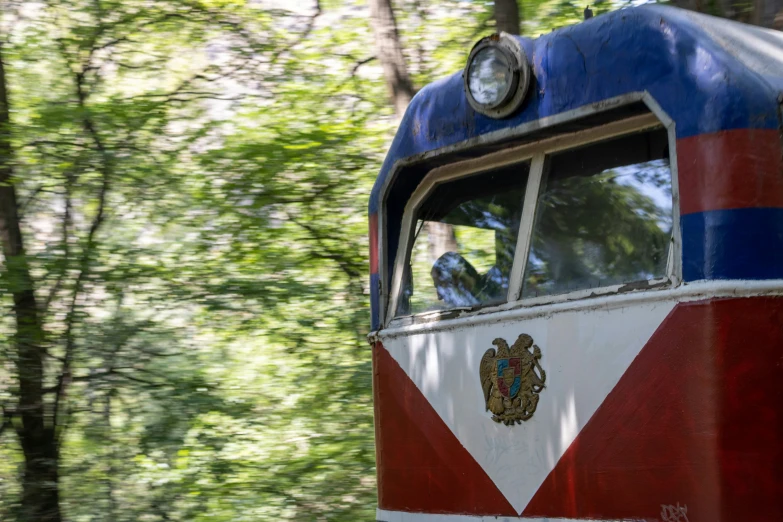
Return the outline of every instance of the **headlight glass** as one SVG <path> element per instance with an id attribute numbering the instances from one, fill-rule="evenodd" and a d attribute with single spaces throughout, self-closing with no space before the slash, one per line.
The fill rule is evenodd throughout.
<path id="1" fill-rule="evenodd" d="M 522 39 L 504 33 L 484 37 L 472 48 L 462 75 L 465 95 L 470 106 L 475 112 L 497 119 L 509 117 L 521 108 L 530 86 L 532 74 L 527 56 L 522 46 Z"/>
<path id="2" fill-rule="evenodd" d="M 470 92 L 476 102 L 491 107 L 499 104 L 504 101 L 511 87 L 513 79 L 513 73 L 507 57 L 501 50 L 493 47 L 486 47 L 475 54 L 468 70 L 468 84 Z"/>

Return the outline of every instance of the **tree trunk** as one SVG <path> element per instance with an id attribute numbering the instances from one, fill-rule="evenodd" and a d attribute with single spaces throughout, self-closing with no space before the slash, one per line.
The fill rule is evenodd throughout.
<path id="1" fill-rule="evenodd" d="M 702 0 L 674 0 L 673 5 L 685 9 L 702 12 L 745 23 L 753 24 L 768 28 L 783 29 L 783 0 L 754 0 L 750 4 L 745 0 L 720 0 L 715 4 Z"/>
<path id="2" fill-rule="evenodd" d="M 415 93 L 414 87 L 409 75 L 392 7 L 391 0 L 369 0 L 371 23 L 375 38 L 375 45 L 377 57 L 382 66 L 390 98 L 394 106 L 397 117 L 401 118 Z"/>
<path id="3" fill-rule="evenodd" d="M 783 0 L 755 0 L 753 4 L 754 8 L 752 23 L 765 27 L 779 29 L 783 29 Z"/>
<path id="4" fill-rule="evenodd" d="M 459 250 L 454 229 L 452 225 L 445 223 L 430 221 L 425 223 L 428 235 L 430 263 L 433 263 L 444 254 L 448 252 L 454 252 L 459 253 Z"/>
<path id="5" fill-rule="evenodd" d="M 495 0 L 494 5 L 494 17 L 496 24 L 496 29 L 498 33 L 503 32 L 516 35 L 520 35 L 520 14 L 519 7 L 516 0 Z"/>
<path id="6" fill-rule="evenodd" d="M 4 254 L 6 275 L 13 302 L 15 329 L 13 340 L 16 356 L 19 391 L 19 400 L 14 413 L 17 418 L 16 429 L 24 455 L 24 469 L 22 489 L 22 520 L 40 522 L 59 522 L 58 473 L 59 449 L 55 435 L 53 419 L 46 419 L 43 388 L 44 372 L 44 337 L 35 297 L 33 282 L 25 255 L 16 194 L 13 182 L 13 158 L 10 134 L 10 112 L 2 45 L 0 43 L 0 245 Z"/>
<path id="7" fill-rule="evenodd" d="M 691 10 L 699 12 L 703 12 L 702 5 L 704 3 L 699 0 L 675 0 L 671 3 L 677 7 L 684 9 Z"/>

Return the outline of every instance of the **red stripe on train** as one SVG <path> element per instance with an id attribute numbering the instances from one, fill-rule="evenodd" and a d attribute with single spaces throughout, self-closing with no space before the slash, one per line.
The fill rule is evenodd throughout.
<path id="1" fill-rule="evenodd" d="M 373 350 L 373 383 L 375 414 L 376 450 L 378 477 L 378 504 L 381 509 L 414 512 L 515 516 L 516 512 L 484 471 L 457 439 L 408 376 L 380 343 L 375 343 Z"/>
<path id="2" fill-rule="evenodd" d="M 371 214 L 369 220 L 369 237 L 370 259 L 370 274 L 377 274 L 379 269 L 378 256 L 378 213 L 375 214 Z"/>
<path id="3" fill-rule="evenodd" d="M 690 137 L 677 140 L 680 199 L 680 213 L 685 214 L 715 210 L 757 207 L 783 207 L 783 159 L 781 149 L 781 138 L 777 129 L 738 129 Z"/>
<path id="4" fill-rule="evenodd" d="M 783 298 L 750 298 L 717 300 L 678 305 L 665 320 L 557 464 L 524 511 L 523 516 L 666 520 L 687 520 L 675 517 L 678 509 L 686 508 L 688 522 L 783 521 Z"/>

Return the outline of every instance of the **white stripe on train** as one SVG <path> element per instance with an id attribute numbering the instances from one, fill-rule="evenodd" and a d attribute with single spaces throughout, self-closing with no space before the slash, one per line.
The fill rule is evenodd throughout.
<path id="1" fill-rule="evenodd" d="M 396 511 L 389 511 L 377 509 L 376 517 L 378 522 L 595 522 L 595 519 L 590 519 L 523 517 L 506 517 L 484 516 L 441 514 L 411 513 Z M 616 520 L 604 520 L 601 522 L 635 522 L 631 519 Z"/>

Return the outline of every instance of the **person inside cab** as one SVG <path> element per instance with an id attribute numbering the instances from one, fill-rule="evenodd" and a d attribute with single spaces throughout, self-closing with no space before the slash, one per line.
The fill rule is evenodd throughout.
<path id="1" fill-rule="evenodd" d="M 449 307 L 470 307 L 503 299 L 502 275 L 499 269 L 494 265 L 486 274 L 480 275 L 470 262 L 456 252 L 446 252 L 437 259 L 431 270 L 431 276 L 436 289 L 438 299 L 444 302 Z"/>

